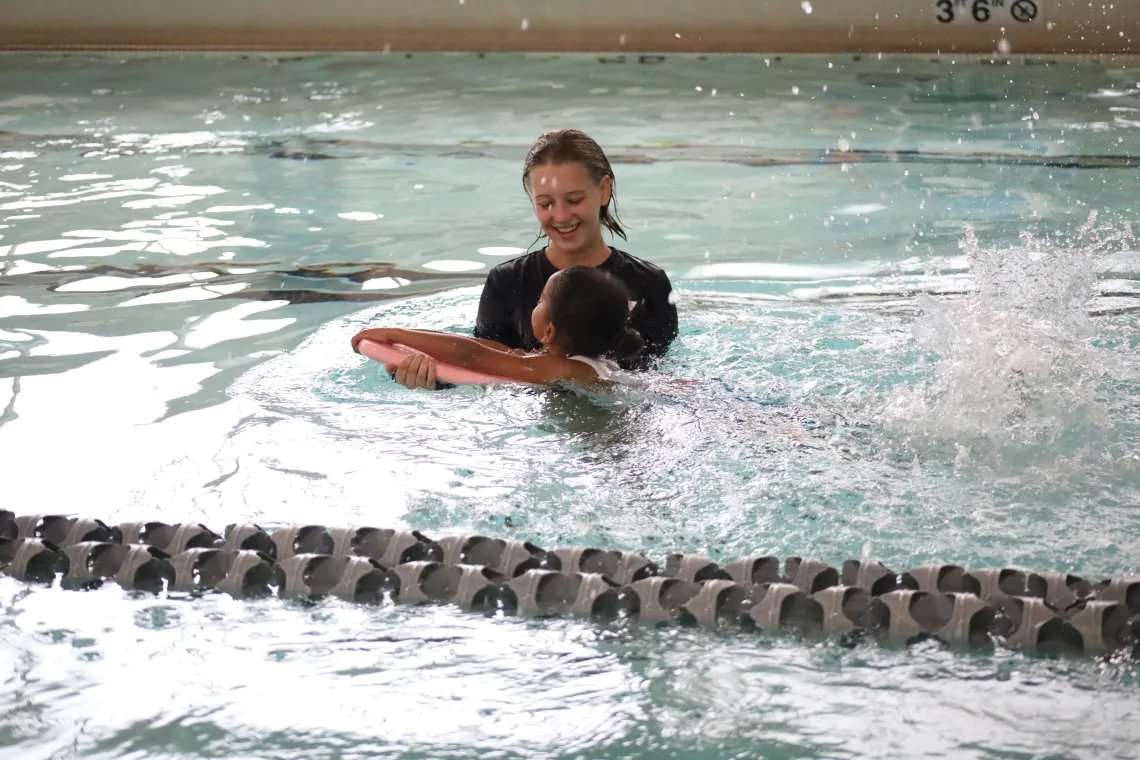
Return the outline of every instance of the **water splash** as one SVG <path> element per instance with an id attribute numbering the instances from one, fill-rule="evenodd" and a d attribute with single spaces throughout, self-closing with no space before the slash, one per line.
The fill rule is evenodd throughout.
<path id="1" fill-rule="evenodd" d="M 918 451 L 951 446 L 957 463 L 1040 466 L 1045 459 L 1080 457 L 1115 430 L 1114 413 L 1105 390 L 1109 383 L 1132 375 L 1122 357 L 1097 344 L 1097 330 L 1086 308 L 1097 292 L 1096 262 L 1099 255 L 1132 239 L 1130 227 L 1097 226 L 1095 211 L 1073 241 L 1064 245 L 1023 234 L 1020 247 L 986 249 L 980 244 L 973 230 L 968 227 L 961 243 L 975 281 L 973 292 L 960 299 L 940 300 L 927 296 L 918 298 L 923 315 L 915 325 L 915 336 L 930 370 L 928 381 L 893 392 L 883 410 L 884 428 Z"/>

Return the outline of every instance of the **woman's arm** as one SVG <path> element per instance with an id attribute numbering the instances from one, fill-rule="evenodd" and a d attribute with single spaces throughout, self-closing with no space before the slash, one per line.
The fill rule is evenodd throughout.
<path id="1" fill-rule="evenodd" d="M 395 328 L 365 329 L 352 338 L 353 351 L 357 351 L 360 340 L 400 344 L 432 356 L 437 361 L 475 371 L 530 383 L 543 384 L 563 380 L 582 385 L 598 384 L 598 377 L 595 371 L 585 363 L 545 354 L 520 355 L 491 347 L 496 343 L 454 334 L 423 330 L 410 330 Z"/>
<path id="2" fill-rule="evenodd" d="M 490 340 L 512 349 L 522 349 L 525 344 L 511 320 L 511 310 L 508 301 L 503 294 L 498 271 L 493 269 L 487 277 L 481 294 L 473 333 L 476 338 Z"/>
<path id="3" fill-rule="evenodd" d="M 672 292 L 672 285 L 666 273 L 662 272 L 652 287 L 643 292 L 641 306 L 632 322 L 632 326 L 636 328 L 645 342 L 645 348 L 629 363 L 632 368 L 643 369 L 666 353 L 677 336 L 679 331 L 678 312 Z"/>

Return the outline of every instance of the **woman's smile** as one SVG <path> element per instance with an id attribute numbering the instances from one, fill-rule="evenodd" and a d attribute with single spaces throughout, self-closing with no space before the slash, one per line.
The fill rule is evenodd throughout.
<path id="1" fill-rule="evenodd" d="M 580 222 L 574 222 L 572 223 L 553 226 L 552 228 L 561 242 L 566 243 L 572 242 L 581 225 Z"/>

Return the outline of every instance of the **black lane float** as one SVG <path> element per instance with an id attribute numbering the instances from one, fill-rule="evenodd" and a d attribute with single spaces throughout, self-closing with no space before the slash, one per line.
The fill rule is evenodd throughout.
<path id="1" fill-rule="evenodd" d="M 89 590 L 110 581 L 135 592 L 197 595 L 218 592 L 246 598 L 280 597 L 312 599 L 331 596 L 362 604 L 450 604 L 485 615 L 576 616 L 601 621 L 627 620 L 656 625 L 706 626 L 750 631 L 787 631 L 803 636 L 839 636 L 847 642 L 865 639 L 910 643 L 928 638 L 985 650 L 1001 645 L 1047 653 L 1140 654 L 1140 577 L 1092 581 L 1065 572 L 1034 572 L 1012 567 L 969 570 L 950 564 L 929 564 L 897 573 L 875 560 L 845 560 L 838 568 L 813 558 L 747 557 L 722 566 L 700 555 L 671 554 L 659 564 L 639 553 L 578 546 L 548 550 L 529 542 L 470 535 L 430 538 L 419 531 L 297 524 L 269 531 L 253 523 L 228 525 L 221 535 L 198 523 L 131 522 L 113 526 L 96 519 L 51 515 L 17 515 L 0 509 L 0 571 L 20 581 Z"/>

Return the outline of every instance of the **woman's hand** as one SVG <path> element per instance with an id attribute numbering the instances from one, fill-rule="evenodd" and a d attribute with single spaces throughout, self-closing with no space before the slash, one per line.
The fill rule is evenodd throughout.
<path id="1" fill-rule="evenodd" d="M 390 364 L 385 366 L 389 374 L 394 373 L 394 379 L 396 383 L 410 389 L 422 388 L 427 389 L 435 389 L 437 380 L 437 369 L 435 360 L 425 353 L 413 351 L 396 367 Z"/>

